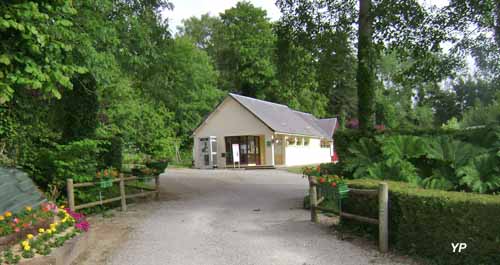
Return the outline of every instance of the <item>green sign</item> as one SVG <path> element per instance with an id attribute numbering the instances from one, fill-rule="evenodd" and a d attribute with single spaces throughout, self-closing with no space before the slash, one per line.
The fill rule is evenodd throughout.
<path id="1" fill-rule="evenodd" d="M 100 182 L 100 187 L 103 188 L 108 188 L 112 187 L 113 183 L 112 179 L 110 178 L 108 179 L 102 179 Z"/>

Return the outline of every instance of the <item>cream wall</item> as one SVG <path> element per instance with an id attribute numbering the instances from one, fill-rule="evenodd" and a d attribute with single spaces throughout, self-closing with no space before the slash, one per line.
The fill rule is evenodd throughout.
<path id="1" fill-rule="evenodd" d="M 193 137 L 194 142 L 193 157 L 195 163 L 195 167 L 199 167 L 203 164 L 198 153 L 199 138 L 211 136 L 216 136 L 217 140 L 217 153 L 218 167 L 225 167 L 225 159 L 220 154 L 226 152 L 225 147 L 225 141 L 224 137 L 229 136 L 242 136 L 247 135 L 264 136 L 266 141 L 271 139 L 273 132 L 263 123 L 231 97 L 227 97 L 212 114 L 211 113 L 201 126 L 194 132 Z M 264 142 L 265 150 L 265 158 L 264 165 L 273 165 L 273 158 L 271 147 L 268 147 Z"/>
<path id="2" fill-rule="evenodd" d="M 285 148 L 285 162 L 286 166 L 290 166 L 307 165 L 314 164 L 331 162 L 332 148 L 332 143 L 329 148 L 322 148 L 320 144 L 321 143 L 319 138 L 310 138 L 309 145 L 287 145 Z"/>

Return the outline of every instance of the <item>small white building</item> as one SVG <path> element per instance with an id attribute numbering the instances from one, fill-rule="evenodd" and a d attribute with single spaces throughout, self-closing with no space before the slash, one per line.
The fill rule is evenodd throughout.
<path id="1" fill-rule="evenodd" d="M 337 118 L 318 119 L 311 114 L 298 111 L 291 109 L 287 106 L 230 93 L 206 118 L 194 131 L 192 136 L 194 140 L 193 152 L 194 166 L 198 168 L 253 167 L 268 167 L 306 165 L 320 163 L 331 162 L 334 154 L 334 149 L 332 137 L 337 126 Z"/>

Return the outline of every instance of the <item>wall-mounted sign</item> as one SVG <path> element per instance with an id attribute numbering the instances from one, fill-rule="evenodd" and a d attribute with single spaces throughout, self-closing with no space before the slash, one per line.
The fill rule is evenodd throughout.
<path id="1" fill-rule="evenodd" d="M 240 163 L 240 157 L 239 148 L 239 144 L 232 144 L 232 151 L 233 159 L 233 163 Z"/>
<path id="2" fill-rule="evenodd" d="M 266 140 L 266 143 L 267 147 L 271 147 L 272 143 L 272 142 L 268 140 L 267 142 Z"/>

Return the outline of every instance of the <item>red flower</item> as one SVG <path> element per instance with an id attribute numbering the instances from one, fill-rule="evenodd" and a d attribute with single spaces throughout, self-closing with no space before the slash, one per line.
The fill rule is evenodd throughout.
<path id="1" fill-rule="evenodd" d="M 319 181 L 320 183 L 324 183 L 326 181 L 325 178 L 320 178 Z"/>
<path id="2" fill-rule="evenodd" d="M 332 187 L 336 187 L 337 185 L 337 183 L 336 182 L 332 182 L 331 185 Z"/>
<path id="3" fill-rule="evenodd" d="M 19 233 L 20 232 L 20 228 L 18 227 L 17 227 L 13 230 L 17 233 Z"/>
<path id="4" fill-rule="evenodd" d="M 319 165 L 318 165 L 316 169 L 319 173 L 321 169 Z"/>

